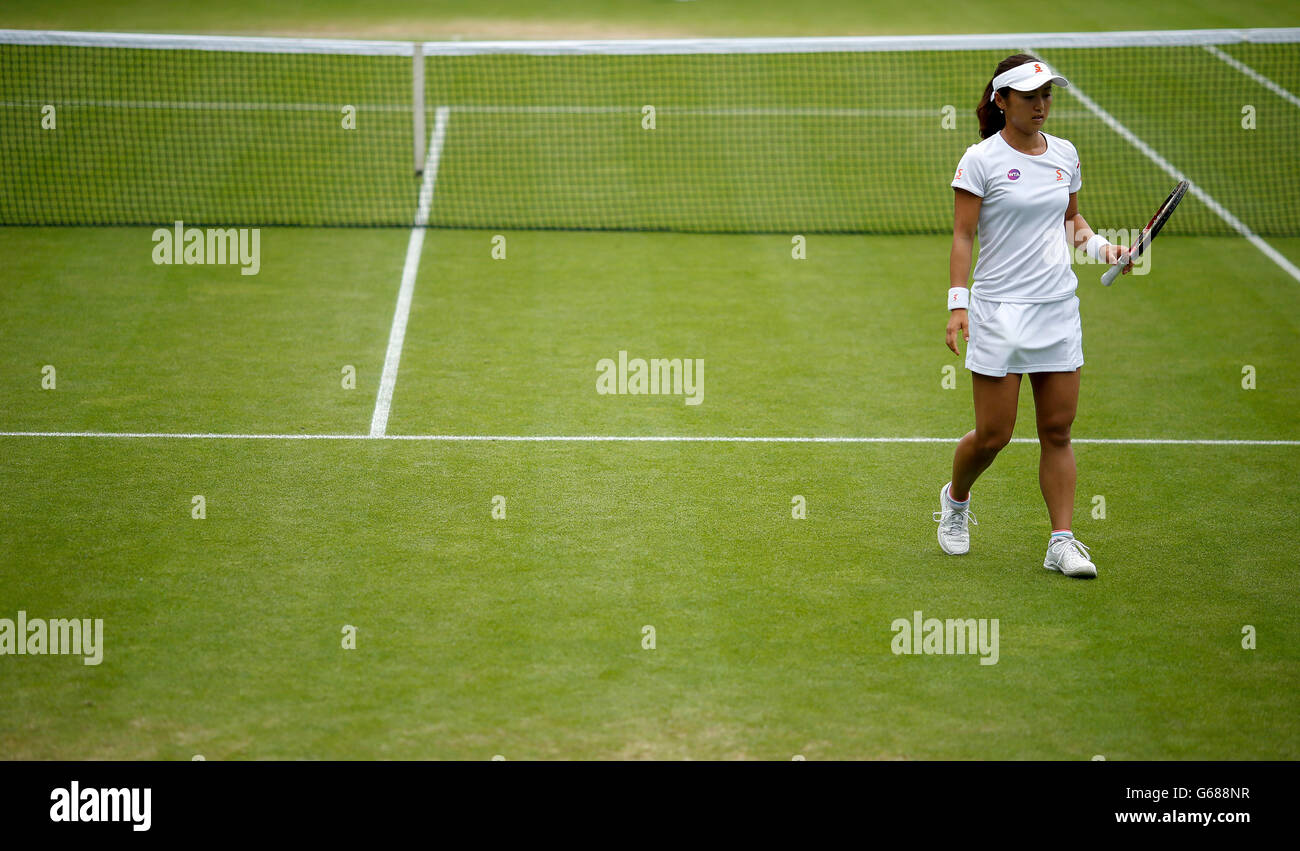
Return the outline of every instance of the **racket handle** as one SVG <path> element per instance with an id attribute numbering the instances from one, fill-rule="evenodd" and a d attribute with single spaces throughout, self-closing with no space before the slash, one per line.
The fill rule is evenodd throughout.
<path id="1" fill-rule="evenodd" d="M 1109 287 L 1121 273 L 1125 266 L 1129 263 L 1130 257 L 1129 253 L 1125 251 L 1120 257 L 1117 263 L 1109 268 L 1103 275 L 1101 279 L 1102 284 Z"/>

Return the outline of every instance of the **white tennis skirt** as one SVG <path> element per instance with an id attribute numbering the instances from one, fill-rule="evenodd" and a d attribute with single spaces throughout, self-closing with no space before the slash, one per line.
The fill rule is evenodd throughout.
<path id="1" fill-rule="evenodd" d="M 966 369 L 985 375 L 999 377 L 1008 373 L 1071 372 L 1083 365 L 1081 321 L 1077 296 L 1050 302 L 1024 303 L 990 301 L 971 295 L 969 302 L 968 317 L 970 338 L 967 344 Z"/>

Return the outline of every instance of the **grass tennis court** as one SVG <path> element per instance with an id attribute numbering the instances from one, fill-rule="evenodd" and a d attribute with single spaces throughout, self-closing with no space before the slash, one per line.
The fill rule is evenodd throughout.
<path id="1" fill-rule="evenodd" d="M 1013 443 L 980 486 L 972 555 L 955 560 L 938 553 L 929 514 L 951 453 L 948 444 L 468 443 L 379 441 L 7 438 L 1 464 L 5 611 L 105 617 L 105 663 L 89 668 L 66 657 L 31 657 L 9 668 L 0 749 L 10 757 L 307 758 L 397 757 L 930 758 L 1293 758 L 1297 751 L 1294 514 L 1287 498 L 1297 447 L 1079 445 L 1078 535 L 1093 546 L 1103 574 L 1097 583 L 1073 583 L 1039 568 L 1045 519 L 1034 481 L 1035 446 Z M 967 428 L 969 380 L 941 389 L 942 351 L 924 289 L 908 285 L 911 257 L 941 255 L 943 238 L 823 237 L 799 263 L 779 238 L 630 234 L 517 234 L 505 262 L 489 259 L 489 232 L 431 232 L 424 249 L 389 434 L 834 435 L 951 436 Z M 147 229 L 5 229 L 0 244 L 17 271 L 3 311 L 4 430 L 365 434 L 381 365 L 405 235 L 397 231 L 268 230 L 262 273 L 242 280 L 234 267 L 153 267 Z M 1081 289 L 1088 340 L 1079 437 L 1294 439 L 1296 340 L 1287 281 L 1243 240 L 1169 240 L 1162 275 Z M 593 365 L 621 347 L 706 358 L 705 403 L 688 408 L 678 396 L 596 397 Z M 889 624 L 912 613 L 1001 619 L 1001 661 L 891 655 Z M 37 390 L 42 363 L 59 365 L 57 391 Z M 339 650 L 342 625 L 359 626 L 357 651 Z M 1242 624 L 1258 628 L 1260 649 L 1240 649 Z M 1215 283 L 1236 270 L 1260 285 L 1228 288 Z M 1240 389 L 1241 363 L 1258 368 L 1258 389 Z M 340 388 L 342 364 L 357 366 L 357 390 Z M 192 495 L 206 496 L 207 520 L 191 520 Z M 791 519 L 792 495 L 808 499 L 807 520 Z M 656 626 L 657 649 L 641 650 L 642 626 Z M 1091 519 L 1092 495 L 1106 496 L 1106 520 Z M 491 520 L 491 499 L 506 496 L 507 518 Z M 1032 409 L 1024 408 L 1017 435 L 1032 437 Z M 1179 292 L 1198 309 L 1170 310 Z"/>
<path id="2" fill-rule="evenodd" d="M 970 376 L 942 343 L 946 235 L 807 235 L 807 259 L 792 259 L 791 233 L 709 234 L 431 227 L 424 236 L 384 439 L 370 439 L 411 229 L 263 227 L 259 274 L 244 277 L 235 265 L 154 265 L 150 227 L 2 227 L 0 243 L 0 616 L 104 618 L 103 664 L 57 655 L 0 659 L 0 758 L 13 759 L 637 759 L 1300 759 L 1295 482 L 1300 469 L 1298 280 L 1242 237 L 1178 235 L 1178 219 L 1153 247 L 1152 272 L 1101 288 L 1099 266 L 1078 265 L 1087 362 L 1075 431 L 1079 478 L 1074 529 L 1098 561 L 1099 580 L 1077 583 L 1040 568 L 1049 525 L 1036 482 L 1037 445 L 1013 442 L 975 488 L 971 555 L 943 556 L 931 520 L 957 438 L 972 426 Z M 1202 120 L 1238 121 L 1241 97 L 1260 106 L 1261 129 L 1240 147 L 1200 143 L 1183 110 L 1192 82 L 1167 79 L 1166 100 L 1126 89 L 1134 71 L 1045 53 L 1095 99 L 1297 264 L 1300 238 L 1240 186 L 1300 167 L 1293 146 L 1300 110 L 1207 53 L 1193 56 L 1221 96 Z M 437 181 L 449 200 L 473 208 L 475 187 L 520 185 L 522 198 L 554 198 L 557 166 L 527 146 L 529 119 L 500 147 L 503 171 L 492 171 L 474 115 L 452 113 Z M 1087 170 L 1079 208 L 1095 227 L 1133 228 L 1166 190 L 1162 172 L 1065 94 L 1046 132 L 1094 139 L 1132 186 L 1134 219 L 1091 213 Z M 597 361 L 627 356 L 705 359 L 701 405 L 677 395 L 597 395 Z M 999 657 L 894 655 L 892 621 L 924 617 L 999 619 Z M 1226 50 L 1295 93 L 1295 64 L 1249 46 Z M 725 156 L 682 179 L 726 192 Z M 1179 217 L 1229 232 L 1202 201 L 1190 198 Z M 736 442 L 705 438 L 885 438 L 883 442 Z M 1032 395 L 1023 387 L 1016 438 L 1034 439 Z M 685 437 L 685 441 L 476 439 L 490 437 Z M 931 191 L 950 208 L 948 148 Z M 854 153 L 849 180 L 877 161 Z M 343 626 L 356 626 L 356 650 L 341 649 Z M 41 389 L 44 366 L 56 367 L 57 387 Z M 636 167 L 615 157 L 592 171 Z M 974 137 L 965 107 L 957 134 Z"/>

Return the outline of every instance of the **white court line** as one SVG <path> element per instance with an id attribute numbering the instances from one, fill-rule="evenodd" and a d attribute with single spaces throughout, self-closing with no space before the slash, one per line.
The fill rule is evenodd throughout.
<path id="1" fill-rule="evenodd" d="M 370 427 L 369 437 L 383 437 L 386 431 L 423 242 L 432 202 L 437 171 L 446 131 L 449 112 L 447 106 L 439 106 L 435 112 L 435 122 L 427 153 L 414 223 L 409 239 L 397 304 L 391 329 L 382 376 Z"/>
<path id="2" fill-rule="evenodd" d="M 1300 108 L 1300 98 L 1265 76 L 1213 45 L 1203 45 L 1204 49 L 1234 68 Z"/>
<path id="3" fill-rule="evenodd" d="M 894 437 L 736 436 L 518 435 L 469 435 L 305 434 L 112 432 L 0 431 L 0 438 L 84 438 L 222 440 L 377 440 L 419 442 L 511 442 L 534 443 L 569 442 L 672 443 L 757 443 L 780 444 L 955 444 L 960 437 Z M 1071 443 L 1101 445 L 1300 446 L 1299 440 L 1241 439 L 1075 438 Z M 1037 438 L 1012 438 L 1012 444 L 1038 444 Z"/>
<path id="4" fill-rule="evenodd" d="M 1200 200 L 1223 220 L 1291 276 L 1300 283 L 1300 269 L 1260 237 L 1196 184 L 1089 97 L 1081 91 L 1077 84 L 1072 82 L 1065 90 L 1074 96 L 1107 125 L 1176 180 L 1188 180 L 1190 185 L 1188 191 Z M 1032 48 L 1025 51 L 1033 54 Z"/>

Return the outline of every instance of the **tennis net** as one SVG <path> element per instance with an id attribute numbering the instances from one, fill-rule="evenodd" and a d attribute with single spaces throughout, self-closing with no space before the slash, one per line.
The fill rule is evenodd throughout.
<path id="1" fill-rule="evenodd" d="M 952 228 L 951 172 L 966 147 L 979 140 L 974 108 L 997 63 L 1011 52 L 1033 52 L 1073 82 L 1058 93 L 1045 132 L 1072 140 L 1084 161 L 1080 209 L 1095 226 L 1132 226 L 1184 175 L 1200 189 L 1179 210 L 1178 233 L 1234 234 L 1233 217 L 1263 236 L 1300 236 L 1300 190 L 1291 178 L 1300 166 L 1300 29 L 868 38 L 667 40 L 584 42 L 393 42 L 0 31 L 0 225 L 128 224 L 411 226 L 428 166 L 429 226 L 506 229 L 642 229 L 705 232 L 944 233 Z"/>

